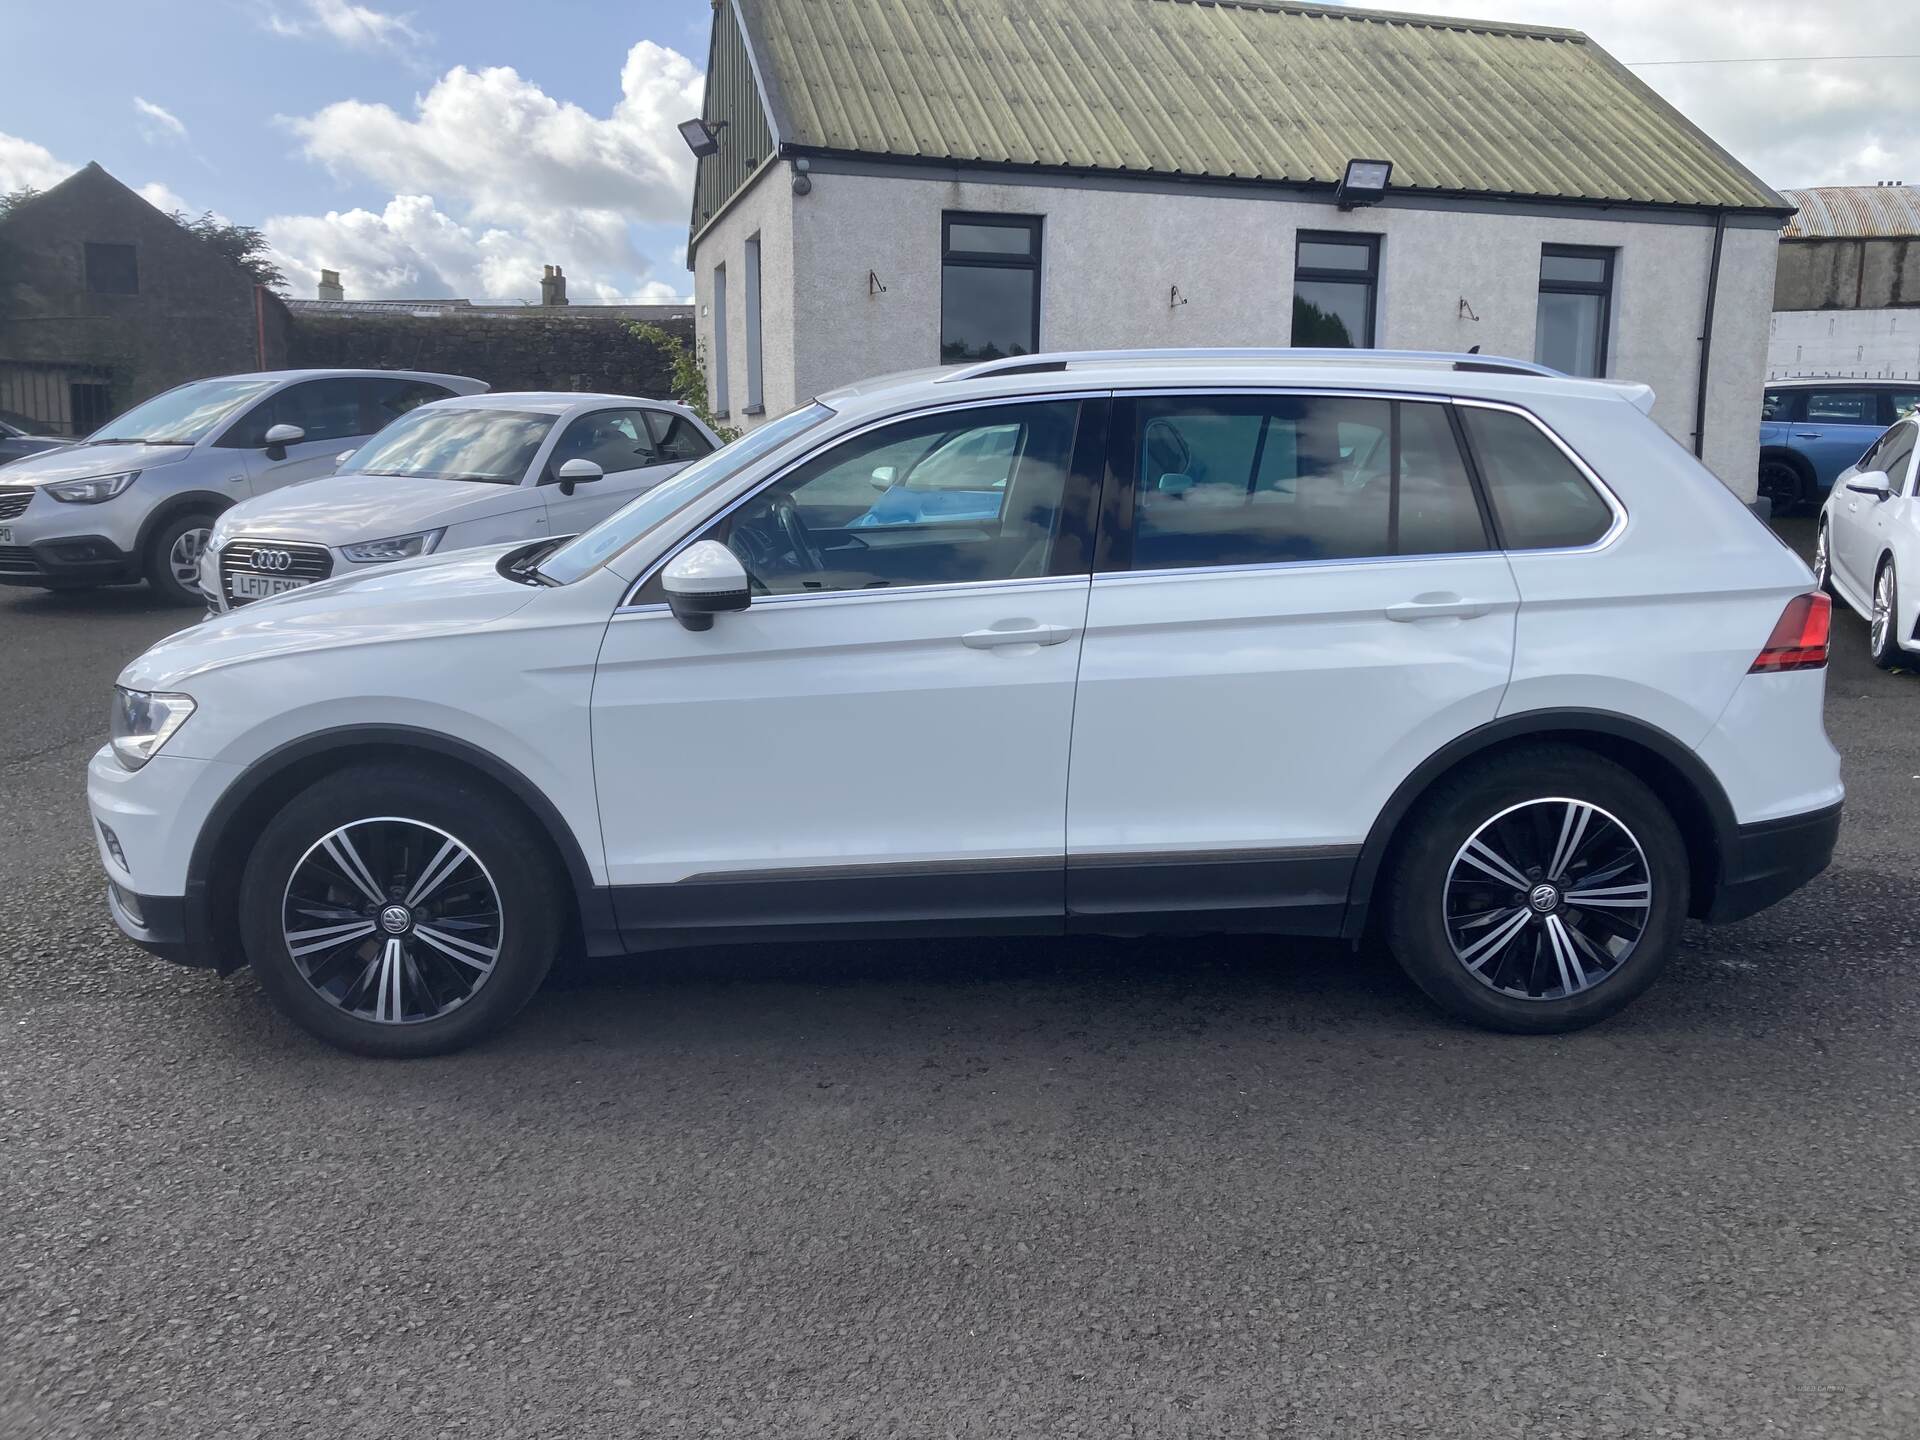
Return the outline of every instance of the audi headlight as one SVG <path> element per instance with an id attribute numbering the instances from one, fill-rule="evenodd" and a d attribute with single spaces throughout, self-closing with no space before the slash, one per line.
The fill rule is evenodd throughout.
<path id="1" fill-rule="evenodd" d="M 119 473 L 49 484 L 44 487 L 46 493 L 57 501 L 84 504 L 99 503 L 120 495 L 142 472 L 133 470 Z"/>
<path id="2" fill-rule="evenodd" d="M 128 770 L 139 770 L 195 712 L 195 702 L 186 694 L 138 691 L 116 686 L 111 725 L 111 746 L 117 758 Z"/>
<path id="3" fill-rule="evenodd" d="M 413 558 L 431 553 L 444 535 L 446 530 L 442 528 L 342 546 L 342 554 L 350 561 L 361 564 L 390 562 Z"/>

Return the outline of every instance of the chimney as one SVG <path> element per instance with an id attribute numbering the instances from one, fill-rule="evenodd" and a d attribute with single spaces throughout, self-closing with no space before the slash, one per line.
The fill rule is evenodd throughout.
<path id="1" fill-rule="evenodd" d="M 329 269 L 321 269 L 316 292 L 317 299 L 323 301 L 341 301 L 345 298 L 339 272 Z"/>
<path id="2" fill-rule="evenodd" d="M 546 264 L 541 282 L 541 304 L 548 307 L 568 305 L 565 276 L 560 266 Z"/>

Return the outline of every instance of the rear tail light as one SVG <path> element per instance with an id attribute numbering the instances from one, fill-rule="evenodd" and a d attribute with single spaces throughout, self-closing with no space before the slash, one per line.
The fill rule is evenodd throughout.
<path id="1" fill-rule="evenodd" d="M 1786 606 L 1762 650 L 1750 668 L 1750 673 L 1774 672 L 1821 668 L 1827 664 L 1832 601 L 1825 593 L 1815 592 L 1794 597 Z"/>

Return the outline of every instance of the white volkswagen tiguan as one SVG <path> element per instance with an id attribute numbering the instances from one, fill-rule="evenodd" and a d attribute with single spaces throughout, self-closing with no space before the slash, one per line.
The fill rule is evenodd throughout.
<path id="1" fill-rule="evenodd" d="M 222 611 L 345 573 L 430 553 L 582 532 L 719 444 L 718 437 L 683 405 L 628 396 L 566 392 L 511 392 L 457 397 L 419 406 L 349 455 L 341 473 L 240 503 L 220 516 L 200 564 L 200 586 L 212 611 Z"/>
<path id="2" fill-rule="evenodd" d="M 1453 1014 L 1506 1031 L 1564 1031 L 1610 1015 L 1652 984 L 1680 941 L 1683 919 L 1735 920 L 1779 899 L 1825 868 L 1839 828 L 1842 784 L 1821 720 L 1829 606 L 1805 566 L 1649 418 L 1645 388 L 1564 378 L 1523 362 L 1413 354 L 1222 351 L 1021 357 L 863 384 L 825 396 L 704 457 L 580 537 L 409 560 L 269 599 L 165 639 L 125 669 L 88 789 L 115 920 L 158 954 L 226 972 L 246 962 L 294 1020 L 330 1042 L 370 1054 L 420 1055 L 466 1044 L 507 1022 L 533 994 L 565 936 L 602 955 L 717 941 L 984 933 L 1248 931 L 1357 938 L 1376 927 L 1418 985 Z"/>

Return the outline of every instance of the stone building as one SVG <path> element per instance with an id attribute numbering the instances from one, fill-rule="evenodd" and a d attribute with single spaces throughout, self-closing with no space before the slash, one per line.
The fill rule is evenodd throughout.
<path id="1" fill-rule="evenodd" d="M 0 409 L 19 413 L 64 433 L 85 433 L 144 397 L 191 379 L 258 368 L 284 354 L 287 313 L 252 276 L 93 163 L 0 219 Z"/>

